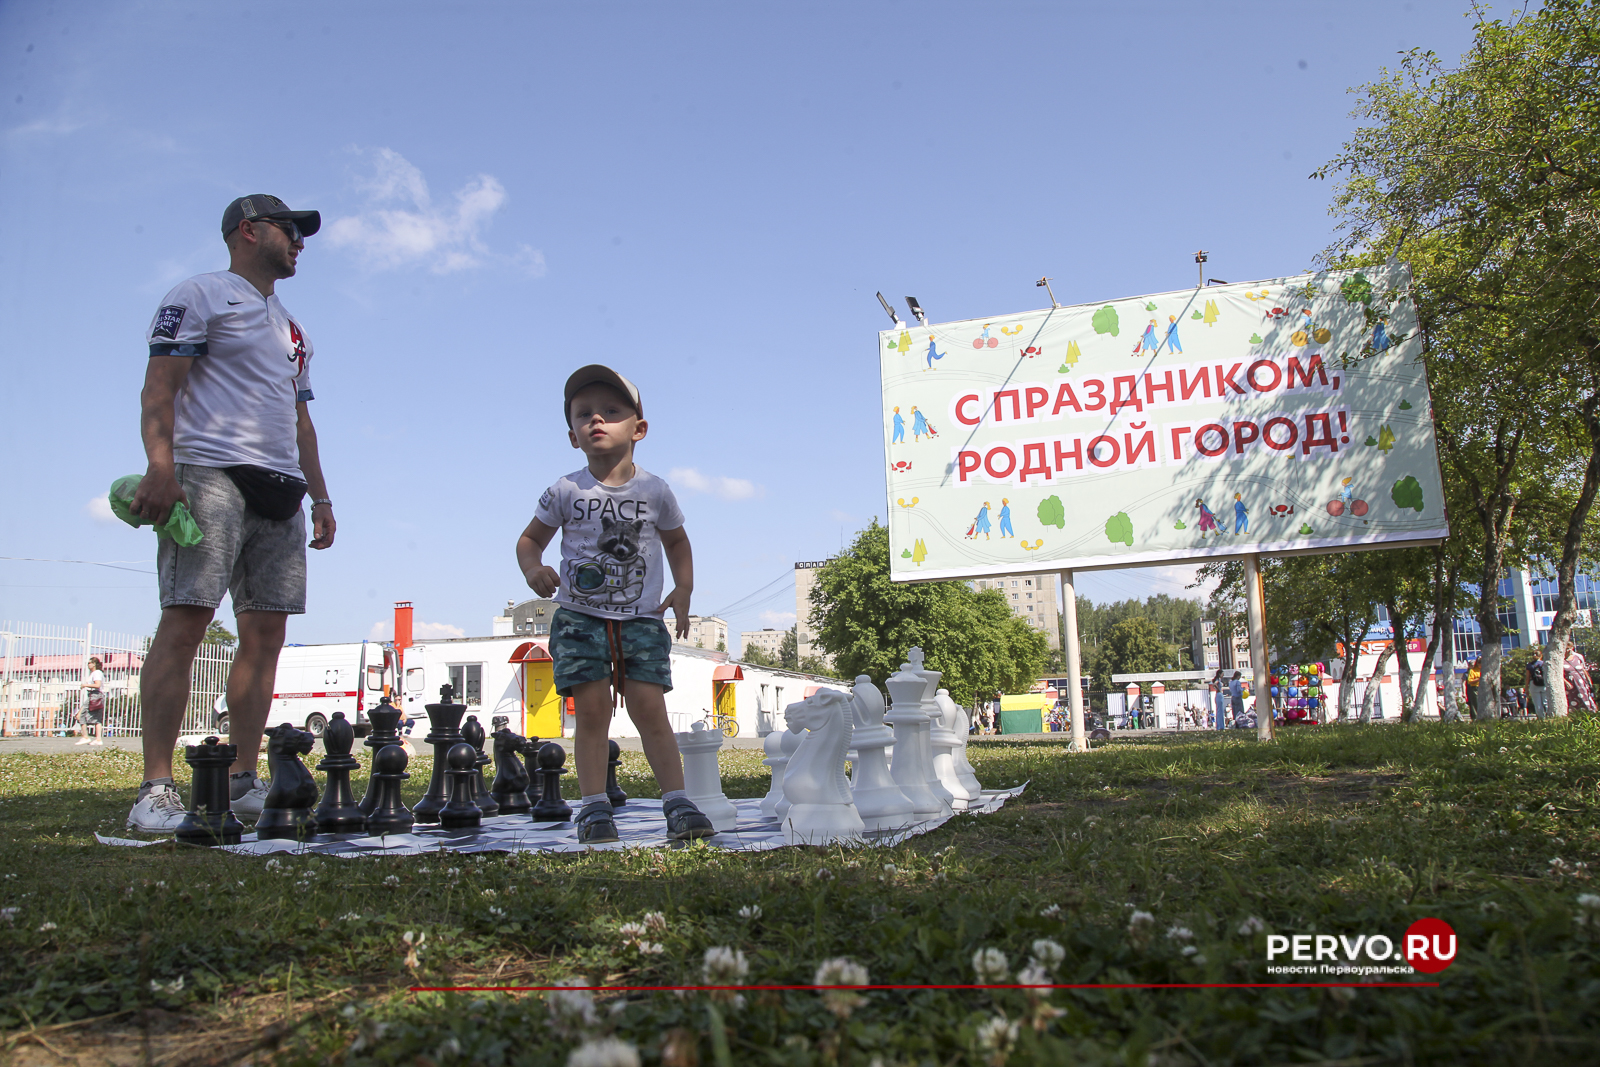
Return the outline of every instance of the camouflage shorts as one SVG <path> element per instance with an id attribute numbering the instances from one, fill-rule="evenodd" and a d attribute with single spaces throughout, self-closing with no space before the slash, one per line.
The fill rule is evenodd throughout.
<path id="1" fill-rule="evenodd" d="M 554 663 L 554 682 L 559 696 L 570 696 L 574 685 L 611 678 L 611 651 L 606 631 L 607 620 L 559 607 L 552 620 L 549 647 Z M 670 636 L 660 617 L 649 616 L 619 621 L 624 678 L 659 685 L 666 691 L 671 691 Z"/>

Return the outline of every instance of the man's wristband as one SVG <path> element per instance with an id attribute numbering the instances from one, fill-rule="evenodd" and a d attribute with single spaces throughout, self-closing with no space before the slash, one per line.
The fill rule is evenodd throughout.
<path id="1" fill-rule="evenodd" d="M 331 507 L 332 503 L 331 499 L 327 498 L 314 498 L 312 501 L 312 507 L 314 508 L 320 505 L 326 505 Z"/>

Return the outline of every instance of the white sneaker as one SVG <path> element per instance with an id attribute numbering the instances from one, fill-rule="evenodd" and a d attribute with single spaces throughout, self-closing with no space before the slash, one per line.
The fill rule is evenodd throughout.
<path id="1" fill-rule="evenodd" d="M 179 793 L 173 786 L 164 783 L 152 787 L 150 791 L 135 803 L 128 817 L 127 824 L 129 828 L 152 833 L 172 833 L 186 815 L 186 809 Z"/>
<path id="2" fill-rule="evenodd" d="M 253 777 L 250 789 L 241 796 L 231 799 L 230 805 L 234 814 L 242 818 L 254 819 L 259 817 L 264 807 L 264 803 L 270 788 L 270 783 L 257 777 Z M 230 791 L 233 783 L 230 779 Z"/>
<path id="3" fill-rule="evenodd" d="M 89 742 L 91 746 L 104 746 L 104 740 L 97 738 Z"/>
<path id="4" fill-rule="evenodd" d="M 75 743 L 75 745 L 80 746 L 87 745 L 91 743 L 92 738 L 86 735 L 79 738 Z"/>

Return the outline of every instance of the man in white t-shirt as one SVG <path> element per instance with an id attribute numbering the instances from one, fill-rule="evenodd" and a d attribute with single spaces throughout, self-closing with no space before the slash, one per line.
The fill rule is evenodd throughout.
<path id="1" fill-rule="evenodd" d="M 233 811 L 244 817 L 259 816 L 268 787 L 255 772 L 288 615 L 305 612 L 305 520 L 300 501 L 310 492 L 314 549 L 330 547 L 336 528 L 310 415 L 312 343 L 275 294 L 275 282 L 294 275 L 304 240 L 320 228 L 319 212 L 290 210 L 278 197 L 257 194 L 233 200 L 224 212 L 221 229 L 230 254 L 229 269 L 184 280 L 164 298 L 148 330 L 149 360 L 143 389 L 141 427 L 149 465 L 130 506 L 134 513 L 159 525 L 179 500 L 186 504 L 204 535 L 199 543 L 183 547 L 164 537 L 157 545 L 161 619 L 140 673 L 144 780 L 128 820 L 131 828 L 170 833 L 183 818 L 185 807 L 172 779 L 172 756 L 188 700 L 193 659 L 224 593 L 231 596 L 240 640 L 227 683 L 231 743 L 239 749 L 230 782 Z"/>

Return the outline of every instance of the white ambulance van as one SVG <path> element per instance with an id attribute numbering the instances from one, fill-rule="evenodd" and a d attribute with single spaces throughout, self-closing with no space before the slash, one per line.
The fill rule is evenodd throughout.
<path id="1" fill-rule="evenodd" d="M 310 645 L 285 645 L 279 656 L 267 726 L 275 726 L 287 721 L 320 737 L 335 712 L 343 712 L 360 737 L 370 731 L 365 712 L 376 706 L 384 694 L 384 685 L 393 683 L 392 652 L 379 642 L 364 641 L 357 643 Z M 226 702 L 218 701 L 216 730 L 225 737 L 228 726 Z"/>

